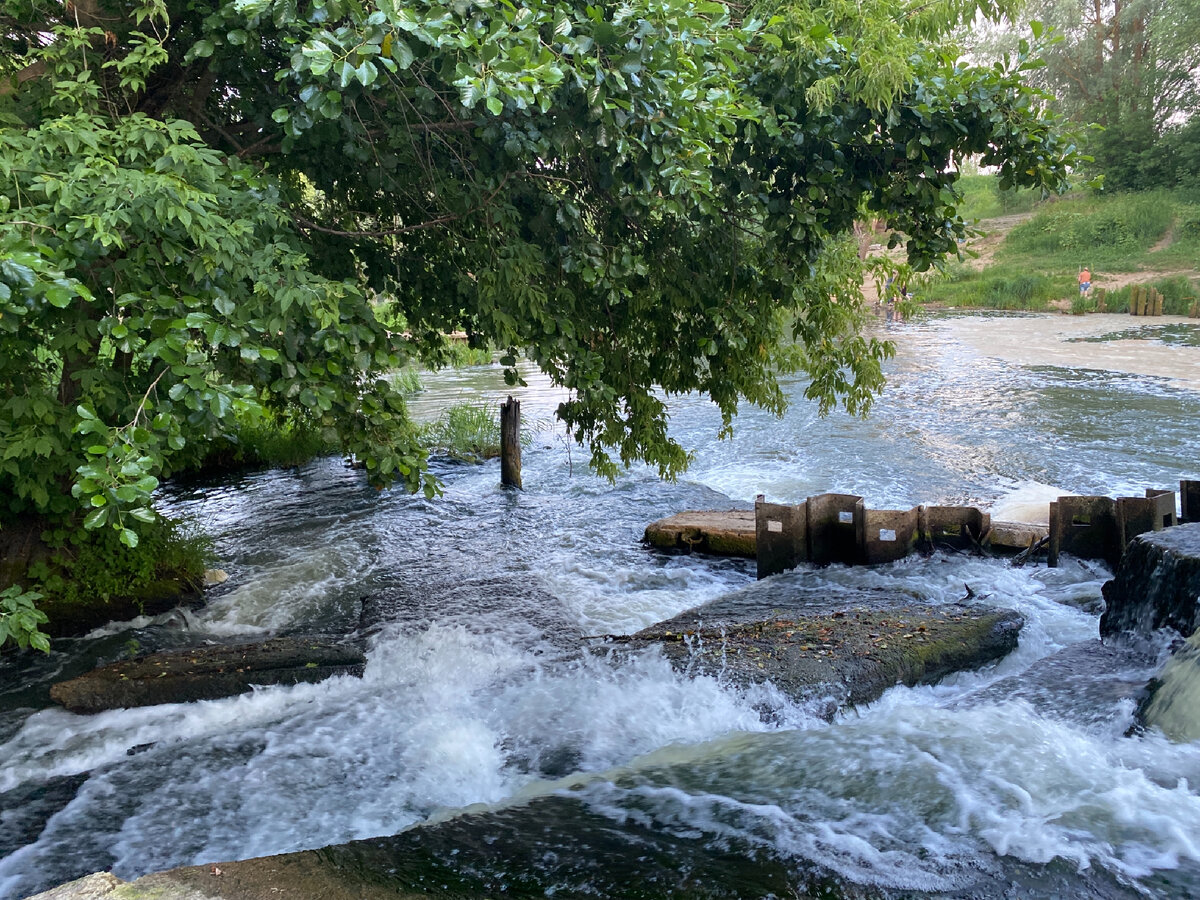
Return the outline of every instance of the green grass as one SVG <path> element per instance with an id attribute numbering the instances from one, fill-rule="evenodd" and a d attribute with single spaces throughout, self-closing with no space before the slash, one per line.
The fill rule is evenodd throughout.
<path id="1" fill-rule="evenodd" d="M 1163 191 L 1136 194 L 1098 195 L 1081 193 L 1039 206 L 1032 218 L 1012 229 L 986 269 L 980 273 L 955 263 L 928 279 L 917 295 L 922 302 L 935 302 L 954 307 L 1043 311 L 1055 300 L 1070 300 L 1072 313 L 1083 314 L 1097 309 L 1096 296 L 1080 297 L 1075 282 L 1080 266 L 1087 265 L 1102 284 L 1104 273 L 1176 268 L 1194 270 L 1200 257 L 1200 206 Z M 1165 296 L 1164 313 L 1187 314 L 1197 289 L 1188 276 L 1157 280 L 1148 273 L 1144 282 L 1158 288 Z M 1128 311 L 1129 288 L 1107 294 L 1107 311 Z M 985 196 L 988 188 L 984 175 L 964 178 L 976 195 Z M 1169 233 L 1171 240 L 1167 246 L 1152 251 Z"/>
<path id="2" fill-rule="evenodd" d="M 999 186 L 999 178 L 991 175 L 963 175 L 956 184 L 964 196 L 959 208 L 959 214 L 966 220 L 995 218 L 999 216 L 1015 214 L 1030 211 L 1042 201 L 1040 192 L 1031 190 L 1016 190 L 1000 191 Z"/>
<path id="3" fill-rule="evenodd" d="M 438 420 L 422 426 L 420 435 L 432 453 L 466 461 L 479 461 L 500 456 L 500 424 L 498 407 L 490 404 L 476 404 L 464 403 L 449 407 Z"/>
<path id="4" fill-rule="evenodd" d="M 1200 297 L 1200 287 L 1195 280 L 1184 275 L 1154 280 L 1148 280 L 1145 284 L 1158 290 L 1163 296 L 1163 313 L 1166 315 L 1187 316 L 1192 306 Z M 1117 313 L 1128 313 L 1133 285 L 1127 285 L 1119 290 L 1105 292 L 1104 296 L 1106 311 Z"/>
<path id="5" fill-rule="evenodd" d="M 920 288 L 918 295 L 922 302 L 935 302 L 954 307 L 1041 311 L 1049 308 L 1049 302 L 1064 295 L 1073 286 L 1065 277 L 1055 278 L 1043 274 L 1031 273 L 1023 266 L 994 266 L 982 272 L 974 271 L 961 264 L 952 264 L 941 277 L 935 276 Z"/>
<path id="6" fill-rule="evenodd" d="M 1130 270 L 1170 228 L 1175 215 L 1174 204 L 1169 196 L 1160 191 L 1143 194 L 1127 194 L 1101 198 L 1084 196 L 1070 198 L 1042 208 L 1028 221 L 1013 228 L 996 259 L 1037 265 L 1041 269 L 1077 269 L 1082 265 L 1095 270 Z"/>

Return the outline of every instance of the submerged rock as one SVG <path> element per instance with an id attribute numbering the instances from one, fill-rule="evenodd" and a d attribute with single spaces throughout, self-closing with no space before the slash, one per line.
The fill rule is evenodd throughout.
<path id="1" fill-rule="evenodd" d="M 367 662 L 362 652 L 354 647 L 323 640 L 300 638 L 278 638 L 256 643 L 203 647 L 161 653 L 103 666 L 81 676 L 55 684 L 50 689 L 51 698 L 73 712 L 92 713 L 109 709 L 222 698 L 250 691 L 256 685 L 311 683 L 342 674 L 361 676 Z"/>
<path id="2" fill-rule="evenodd" d="M 1038 715 L 1071 722 L 1088 729 L 1116 727 L 1127 723 L 1130 709 L 1144 692 L 1146 683 L 1159 665 L 1159 654 L 1143 646 L 1126 643 L 1103 643 L 1098 638 L 1072 644 L 1039 660 L 1027 669 L 994 682 L 955 701 L 953 706 L 963 708 L 1023 701 Z"/>
<path id="3" fill-rule="evenodd" d="M 842 706 L 871 702 L 892 685 L 932 684 L 955 671 L 976 668 L 1004 657 L 1015 648 L 1025 619 L 1016 611 L 962 604 L 926 605 L 902 595 L 866 591 L 798 602 L 796 596 L 777 597 L 785 606 L 763 606 L 773 597 L 754 591 L 690 611 L 634 634 L 627 642 L 634 647 L 659 645 L 674 665 L 690 672 L 724 676 L 742 684 L 768 681 L 799 701 L 817 701 L 817 712 L 830 717 Z"/>
<path id="4" fill-rule="evenodd" d="M 1138 718 L 1145 726 L 1158 727 L 1171 741 L 1186 742 L 1200 740 L 1200 629 L 1168 660 L 1160 676 L 1150 683 L 1146 698 L 1138 709 Z"/>
<path id="5" fill-rule="evenodd" d="M 1200 628 L 1200 523 L 1189 523 L 1139 535 L 1129 544 L 1113 579 L 1102 587 L 1106 608 L 1100 623 L 1100 634 L 1105 638 L 1129 631 L 1143 637 L 1160 628 L 1173 628 L 1186 638 Z"/>
<path id="6" fill-rule="evenodd" d="M 108 874 L 93 875 L 38 895 L 28 900 L 365 900 L 520 898 L 585 897 L 606 900 L 751 900 L 755 898 L 793 898 L 797 900 L 1003 900 L 1014 897 L 1038 900 L 1123 900 L 1140 894 L 1097 865 L 1081 871 L 1075 861 L 1056 859 L 1045 865 L 1024 863 L 1010 855 L 942 867 L 933 850 L 928 881 L 954 884 L 950 890 L 930 891 L 855 884 L 819 864 L 769 847 L 716 821 L 710 830 L 676 825 L 627 802 L 605 809 L 590 802 L 585 787 L 580 793 L 565 790 L 519 805 L 469 812 L 446 821 L 425 824 L 395 835 L 270 857 L 178 868 L 124 882 Z"/>

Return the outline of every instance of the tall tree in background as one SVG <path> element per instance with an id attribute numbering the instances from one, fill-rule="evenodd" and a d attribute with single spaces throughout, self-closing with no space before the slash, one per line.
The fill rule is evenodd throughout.
<path id="1" fill-rule="evenodd" d="M 1200 109 L 1200 3 L 1195 0 L 1029 0 L 1020 18 L 1038 20 L 1051 27 L 1063 39 L 1042 54 L 1047 65 L 1032 77 L 1055 97 L 1061 112 L 1080 125 L 1100 125 L 1087 140 L 1086 151 L 1095 157 L 1094 169 L 1104 174 L 1110 187 L 1137 189 L 1177 183 L 1190 175 L 1200 181 L 1200 170 L 1190 171 L 1195 154 L 1182 154 L 1189 140 L 1200 137 L 1189 124 Z M 987 55 L 1015 47 L 1018 39 L 1013 26 L 980 42 L 980 49 Z"/>

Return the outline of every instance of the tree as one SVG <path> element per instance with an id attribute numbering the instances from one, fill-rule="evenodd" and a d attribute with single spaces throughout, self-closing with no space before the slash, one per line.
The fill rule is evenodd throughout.
<path id="1" fill-rule="evenodd" d="M 1200 2 L 1184 0 L 1030 0 L 1024 11 L 1053 28 L 1060 39 L 1043 53 L 1047 65 L 1036 74 L 1040 85 L 1054 95 L 1061 111 L 1079 125 L 1100 125 L 1087 142 L 1087 151 L 1095 157 L 1095 167 L 1113 187 L 1145 188 L 1178 180 L 1175 168 L 1156 147 L 1163 138 L 1187 123 L 1200 109 Z M 986 44 L 993 52 L 1015 46 L 1016 38 L 1009 32 Z"/>
<path id="2" fill-rule="evenodd" d="M 688 453 L 668 436 L 666 395 L 706 391 L 730 425 L 741 401 L 783 410 L 777 374 L 801 368 L 811 376 L 810 398 L 862 413 L 881 383 L 880 363 L 891 348 L 861 335 L 860 263 L 847 236 L 862 207 L 906 234 L 910 262 L 923 269 L 954 249 L 965 228 L 955 212 L 955 158 L 980 153 L 1014 184 L 1058 187 L 1075 150 L 1023 78 L 1032 62 L 1024 55 L 1010 67 L 966 67 L 942 52 L 937 36 L 981 4 L 798 3 L 767 19 L 741 18 L 713 0 L 634 0 L 612 8 L 573 2 L 426 1 L 409 6 L 342 0 L 236 0 L 226 5 L 3 0 L 0 37 L 18 61 L 0 95 L 0 403 L 0 480 L 9 516 L 39 514 L 117 527 L 126 543 L 137 542 L 136 521 L 150 519 L 156 479 L 231 425 L 237 412 L 264 403 L 334 431 L 375 481 L 434 491 L 401 401 L 381 376 L 410 357 L 437 360 L 448 330 L 504 348 L 511 381 L 521 351 L 572 393 L 558 412 L 605 475 L 642 458 L 670 478 L 687 465 Z M 367 299 L 374 292 L 392 297 L 410 325 L 407 334 L 388 334 Z"/>

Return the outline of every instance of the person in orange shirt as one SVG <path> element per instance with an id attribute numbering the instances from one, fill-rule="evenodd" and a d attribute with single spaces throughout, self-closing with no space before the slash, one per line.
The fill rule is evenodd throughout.
<path id="1" fill-rule="evenodd" d="M 1088 267 L 1083 267 L 1078 275 L 1079 291 L 1081 296 L 1086 295 L 1090 289 L 1091 283 L 1091 275 Z"/>

